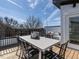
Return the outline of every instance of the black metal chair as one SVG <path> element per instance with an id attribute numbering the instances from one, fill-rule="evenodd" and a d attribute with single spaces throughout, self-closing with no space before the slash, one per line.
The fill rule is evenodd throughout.
<path id="1" fill-rule="evenodd" d="M 19 36 L 17 36 L 17 40 L 18 46 L 16 53 L 17 56 L 19 56 L 18 53 L 21 48 L 20 49 L 21 43 L 20 39 L 19 41 Z"/>
<path id="2" fill-rule="evenodd" d="M 24 43 L 25 42 L 21 41 L 21 38 L 20 40 L 18 36 L 18 44 L 19 44 L 18 48 L 16 52 L 16 56 L 19 51 L 19 56 L 18 54 L 19 58 L 17 59 L 23 59 L 24 47 Z"/>
<path id="3" fill-rule="evenodd" d="M 20 39 L 21 41 L 21 42 L 20 46 L 21 44 L 20 49 L 20 51 L 21 49 L 20 54 L 18 59 L 32 59 L 33 56 L 39 53 L 39 51 L 35 48 L 30 45 L 26 42 L 24 40 Z"/>
<path id="4" fill-rule="evenodd" d="M 25 51 L 24 56 L 25 59 L 32 59 L 35 55 L 39 53 L 38 49 L 37 49 L 26 43 L 23 44 L 25 44 L 24 47 Z M 27 47 L 27 48 L 26 49 L 26 47 Z"/>
<path id="5" fill-rule="evenodd" d="M 50 50 L 51 51 L 45 51 L 45 59 L 65 59 L 65 54 L 68 43 L 68 41 L 65 43 L 61 44 L 60 50 L 58 55 L 57 53 L 56 53 Z"/>

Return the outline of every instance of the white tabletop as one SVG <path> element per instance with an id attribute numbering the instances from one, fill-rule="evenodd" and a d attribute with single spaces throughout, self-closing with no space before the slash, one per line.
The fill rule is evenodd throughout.
<path id="1" fill-rule="evenodd" d="M 33 45 L 41 49 L 41 50 L 45 50 L 46 49 L 59 42 L 59 40 L 53 39 L 42 37 L 41 36 L 39 40 L 31 39 L 31 36 L 19 36 L 20 38 Z"/>

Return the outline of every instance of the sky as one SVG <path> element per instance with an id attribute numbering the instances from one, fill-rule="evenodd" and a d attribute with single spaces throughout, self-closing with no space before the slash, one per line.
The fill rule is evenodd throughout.
<path id="1" fill-rule="evenodd" d="M 60 11 L 53 3 L 52 5 L 52 0 L 0 0 L 0 16 L 3 17 L 7 16 L 13 18 L 19 22 L 20 23 L 24 23 L 25 22 L 27 17 L 32 16 L 38 17 L 43 23 L 44 26 L 60 26 Z"/>

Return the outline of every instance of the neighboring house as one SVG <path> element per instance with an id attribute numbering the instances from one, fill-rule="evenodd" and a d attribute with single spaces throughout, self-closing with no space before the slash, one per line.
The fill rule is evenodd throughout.
<path id="1" fill-rule="evenodd" d="M 54 39 L 61 39 L 61 26 L 45 26 L 44 28 L 46 31 L 46 33 L 52 35 Z"/>
<path id="2" fill-rule="evenodd" d="M 57 32 L 61 33 L 61 26 L 46 26 L 44 27 L 46 31 L 47 32 Z"/>

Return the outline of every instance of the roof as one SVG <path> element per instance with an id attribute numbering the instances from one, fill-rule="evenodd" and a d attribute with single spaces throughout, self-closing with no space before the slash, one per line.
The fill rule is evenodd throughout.
<path id="1" fill-rule="evenodd" d="M 60 26 L 45 26 L 44 28 L 56 27 L 62 27 Z"/>
<path id="2" fill-rule="evenodd" d="M 78 4 L 79 2 L 79 0 L 53 0 L 53 4 L 55 4 L 59 9 L 61 5 L 64 5 L 73 4 L 73 7 L 75 7 L 77 2 Z"/>

